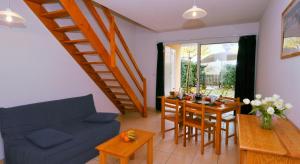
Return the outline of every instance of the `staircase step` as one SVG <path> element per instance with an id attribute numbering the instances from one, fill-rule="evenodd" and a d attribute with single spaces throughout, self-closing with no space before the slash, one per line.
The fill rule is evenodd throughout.
<path id="1" fill-rule="evenodd" d="M 67 11 L 63 9 L 59 10 L 48 12 L 42 15 L 48 18 L 53 18 L 51 19 L 55 18 L 59 18 L 68 17 L 69 15 Z"/>
<path id="2" fill-rule="evenodd" d="M 95 71 L 96 73 L 103 74 L 112 74 L 112 72 L 108 71 Z"/>
<path id="3" fill-rule="evenodd" d="M 132 101 L 128 98 L 117 98 L 118 101 Z"/>
<path id="4" fill-rule="evenodd" d="M 118 81 L 115 79 L 101 79 L 104 81 Z"/>
<path id="5" fill-rule="evenodd" d="M 108 88 L 115 89 L 122 89 L 122 87 L 120 86 L 108 86 Z"/>
<path id="6" fill-rule="evenodd" d="M 67 44 L 71 44 L 84 43 L 88 42 L 88 40 L 86 39 L 81 39 L 77 40 L 70 40 L 62 41 Z"/>
<path id="7" fill-rule="evenodd" d="M 80 64 L 88 65 L 99 64 L 106 64 L 103 62 L 81 62 Z"/>
<path id="8" fill-rule="evenodd" d="M 85 52 L 78 52 L 74 54 L 76 55 L 94 55 L 99 54 L 95 51 L 87 51 Z"/>
<path id="9" fill-rule="evenodd" d="M 79 31 L 79 30 L 78 26 L 72 25 L 74 26 L 67 26 L 61 27 L 54 29 L 54 31 L 63 32 L 70 32 Z"/>
<path id="10" fill-rule="evenodd" d="M 125 103 L 120 103 L 124 106 L 133 106 L 135 105 L 131 102 L 127 103 L 129 102 Z"/>
<path id="11" fill-rule="evenodd" d="M 122 92 L 113 92 L 113 94 L 118 95 L 128 95 L 126 93 Z"/>

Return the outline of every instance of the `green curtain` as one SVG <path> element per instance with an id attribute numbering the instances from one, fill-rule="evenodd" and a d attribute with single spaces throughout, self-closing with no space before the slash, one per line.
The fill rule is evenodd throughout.
<path id="1" fill-rule="evenodd" d="M 255 87 L 254 89 L 255 81 L 255 67 L 256 45 L 256 37 L 257 36 L 254 35 L 250 36 L 244 36 L 240 37 L 239 42 L 239 47 L 237 59 L 236 76 L 235 93 L 235 97 L 240 97 L 242 101 L 245 98 L 249 98 L 250 100 L 254 99 L 254 93 Z M 243 106 L 241 112 L 243 114 L 247 114 L 251 111 L 251 107 L 252 106 L 248 105 L 247 106 Z"/>
<path id="2" fill-rule="evenodd" d="M 163 43 L 158 43 L 157 46 L 157 63 L 156 80 L 156 110 L 159 111 L 161 110 L 161 98 L 157 98 L 160 96 L 164 96 L 164 47 Z"/>

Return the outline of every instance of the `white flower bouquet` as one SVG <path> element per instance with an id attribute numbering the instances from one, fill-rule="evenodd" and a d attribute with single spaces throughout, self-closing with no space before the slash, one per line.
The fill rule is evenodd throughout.
<path id="1" fill-rule="evenodd" d="M 251 104 L 252 108 L 252 110 L 249 114 L 253 114 L 257 112 L 258 111 L 260 112 L 262 121 L 262 128 L 267 129 L 271 129 L 272 123 L 272 117 L 275 115 L 279 117 L 284 118 L 286 117 L 284 113 L 285 110 L 292 108 L 292 105 L 289 103 L 284 103 L 284 102 L 280 97 L 279 95 L 275 94 L 271 97 L 266 97 L 264 98 L 263 99 L 261 94 L 257 94 L 255 97 L 255 100 L 250 101 L 250 100 L 246 98 L 246 99 L 243 100 L 244 104 Z"/>

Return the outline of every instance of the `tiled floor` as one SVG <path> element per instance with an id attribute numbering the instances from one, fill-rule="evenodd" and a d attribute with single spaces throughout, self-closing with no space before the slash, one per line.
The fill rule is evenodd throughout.
<path id="1" fill-rule="evenodd" d="M 218 156 L 214 152 L 212 145 L 205 148 L 204 156 L 200 154 L 200 142 L 195 143 L 194 139 L 188 142 L 187 141 L 187 146 L 183 147 L 183 142 L 181 137 L 178 145 L 174 145 L 173 135 L 173 131 L 167 133 L 164 140 L 161 139 L 160 128 L 160 114 L 150 110 L 147 118 L 143 118 L 137 113 L 132 113 L 122 116 L 121 121 L 121 130 L 125 130 L 129 128 L 138 128 L 147 130 L 152 131 L 156 133 L 154 140 L 154 163 L 157 164 L 221 164 L 233 164 L 238 163 L 238 152 L 237 146 L 233 142 L 233 138 L 230 139 L 228 146 L 225 146 L 224 142 L 222 142 L 222 154 Z M 145 146 L 135 154 L 135 160 L 130 160 L 130 164 L 146 164 L 146 148 Z M 108 164 L 115 164 L 119 162 L 118 160 L 112 157 L 109 157 Z M 98 157 L 86 163 L 88 164 L 99 164 Z M 172 126 L 172 124 L 166 124 L 167 128 Z"/>

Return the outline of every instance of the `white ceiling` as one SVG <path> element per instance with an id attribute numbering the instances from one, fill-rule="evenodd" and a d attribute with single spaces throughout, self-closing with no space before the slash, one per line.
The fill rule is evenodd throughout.
<path id="1" fill-rule="evenodd" d="M 252 22 L 257 22 L 261 17 L 267 5 L 270 0 L 196 0 L 197 5 L 207 11 L 208 15 L 204 18 L 192 21 L 188 21 L 182 18 L 182 15 L 184 11 L 192 7 L 193 0 L 93 0 L 109 8 L 117 13 L 130 19 L 135 22 L 155 31 L 161 32 L 162 31 L 169 31 L 173 30 L 197 28 L 222 25 L 237 24 Z"/>

